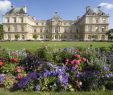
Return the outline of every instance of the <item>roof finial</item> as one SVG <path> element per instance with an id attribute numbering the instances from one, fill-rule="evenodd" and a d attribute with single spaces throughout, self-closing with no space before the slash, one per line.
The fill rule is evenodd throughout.
<path id="1" fill-rule="evenodd" d="M 58 13 L 58 11 L 55 11 L 55 15 L 59 14 Z"/>
<path id="2" fill-rule="evenodd" d="M 11 6 L 12 10 L 14 7 L 12 4 Z"/>

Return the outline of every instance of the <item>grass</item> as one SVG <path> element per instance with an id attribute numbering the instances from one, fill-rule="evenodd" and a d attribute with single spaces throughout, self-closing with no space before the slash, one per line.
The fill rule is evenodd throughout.
<path id="1" fill-rule="evenodd" d="M 14 50 L 25 48 L 31 50 L 35 50 L 40 47 L 43 46 L 47 45 L 54 48 L 58 48 L 73 47 L 87 47 L 91 45 L 91 44 L 95 47 L 109 47 L 112 43 L 113 45 L 113 42 L 41 42 L 37 41 L 37 42 L 32 41 L 34 42 L 29 41 L 31 42 L 25 41 L 27 42 L 0 42 L 0 46 L 4 47 L 2 48 L 16 49 Z"/>
<path id="2" fill-rule="evenodd" d="M 34 92 L 33 91 L 29 92 L 31 91 L 27 92 L 18 91 L 14 92 L 9 92 L 8 90 L 0 89 L 0 95 L 113 95 L 113 91 L 104 91 L 92 92 L 94 91 L 88 92 Z"/>

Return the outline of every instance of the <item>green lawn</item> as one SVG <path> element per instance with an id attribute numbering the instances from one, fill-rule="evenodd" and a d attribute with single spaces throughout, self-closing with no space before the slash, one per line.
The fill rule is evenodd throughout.
<path id="1" fill-rule="evenodd" d="M 113 95 L 113 91 L 105 91 L 91 92 L 29 92 L 31 91 L 27 92 L 18 91 L 14 92 L 9 92 L 8 90 L 0 89 L 0 95 Z"/>
<path id="2" fill-rule="evenodd" d="M 0 42 L 0 46 L 4 48 L 15 49 L 20 49 L 24 48 L 32 50 L 35 50 L 40 47 L 43 46 L 47 45 L 54 48 L 58 48 L 73 47 L 79 47 L 77 46 L 83 47 L 87 47 L 91 45 L 91 44 L 95 47 L 104 47 L 102 46 L 106 47 L 111 46 L 109 45 L 113 44 L 113 42 L 37 42 L 39 41 L 35 42 L 30 42 L 32 41 L 28 42 L 27 41 L 25 42 Z"/>

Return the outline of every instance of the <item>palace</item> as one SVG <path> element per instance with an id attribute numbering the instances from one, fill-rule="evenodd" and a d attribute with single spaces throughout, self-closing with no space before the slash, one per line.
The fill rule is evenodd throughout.
<path id="1" fill-rule="evenodd" d="M 57 11 L 50 19 L 46 20 L 38 20 L 31 16 L 27 13 L 27 9 L 26 7 L 22 7 L 14 8 L 14 7 L 4 15 L 3 16 L 3 28 L 5 32 L 4 35 L 4 40 L 39 40 L 58 41 L 79 41 L 107 41 L 108 39 L 108 35 L 105 33 L 107 32 L 109 28 L 109 24 L 108 21 L 109 15 L 103 12 L 100 7 L 95 8 L 91 8 L 89 5 L 86 9 L 85 13 L 83 16 L 79 17 L 78 16 L 76 20 L 65 20 L 60 17 Z"/>

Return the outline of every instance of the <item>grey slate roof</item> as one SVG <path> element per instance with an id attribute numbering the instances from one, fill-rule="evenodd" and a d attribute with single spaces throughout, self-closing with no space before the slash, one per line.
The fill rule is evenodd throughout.
<path id="1" fill-rule="evenodd" d="M 13 8 L 9 11 L 5 14 L 26 14 L 26 12 L 25 7 L 21 7 L 17 8 Z"/>
<path id="2" fill-rule="evenodd" d="M 100 7 L 94 8 L 89 7 L 85 14 L 86 15 L 102 15 L 107 16 L 107 14 L 102 11 Z"/>

